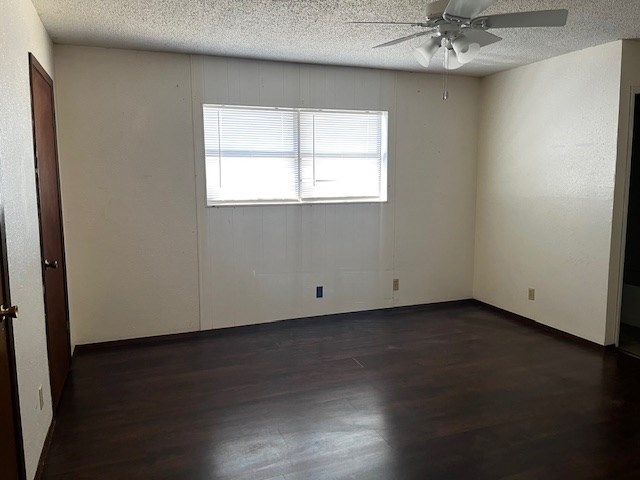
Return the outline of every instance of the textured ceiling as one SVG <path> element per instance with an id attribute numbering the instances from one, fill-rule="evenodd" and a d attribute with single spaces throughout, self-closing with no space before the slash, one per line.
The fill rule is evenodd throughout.
<path id="1" fill-rule="evenodd" d="M 192 53 L 326 64 L 360 66 L 418 71 L 423 70 L 412 57 L 411 49 L 421 43 L 419 39 L 391 47 L 372 50 L 373 45 L 418 31 L 414 26 L 369 26 L 347 25 L 347 21 L 423 21 L 426 4 L 424 0 L 103 0 L 33 0 L 45 26 L 56 43 Z M 569 10 L 568 25 L 562 28 L 491 30 L 505 39 L 501 42 L 484 48 L 479 58 L 457 72 L 461 74 L 481 76 L 569 52 L 615 40 L 640 37 L 640 2 L 636 0 L 499 0 L 485 13 L 503 13 L 532 10 L 565 8 Z M 441 52 L 428 70 L 441 71 L 443 58 Z"/>

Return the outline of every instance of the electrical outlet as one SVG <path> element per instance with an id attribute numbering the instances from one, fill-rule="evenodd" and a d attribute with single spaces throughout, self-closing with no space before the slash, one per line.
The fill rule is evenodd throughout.
<path id="1" fill-rule="evenodd" d="M 323 298 L 323 286 L 317 286 L 316 289 L 316 298 Z"/>
<path id="2" fill-rule="evenodd" d="M 38 389 L 39 406 L 40 410 L 43 410 L 44 404 L 44 400 L 43 387 L 41 384 Z"/>
<path id="3" fill-rule="evenodd" d="M 533 288 L 529 288 L 528 291 L 528 299 L 532 301 L 535 301 L 535 289 Z"/>
<path id="4" fill-rule="evenodd" d="M 393 291 L 398 291 L 399 289 L 399 279 L 395 278 L 394 280 L 393 278 Z"/>

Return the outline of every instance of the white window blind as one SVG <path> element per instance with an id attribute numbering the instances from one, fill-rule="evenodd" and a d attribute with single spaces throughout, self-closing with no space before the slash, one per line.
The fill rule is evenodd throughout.
<path id="1" fill-rule="evenodd" d="M 305 199 L 380 198 L 382 186 L 383 149 L 381 112 L 362 112 L 300 111 L 301 198 Z"/>
<path id="2" fill-rule="evenodd" d="M 321 110 L 203 105 L 206 166 L 207 205 L 239 204 L 338 202 L 359 201 L 386 201 L 387 133 L 387 112 Z"/>
<path id="3" fill-rule="evenodd" d="M 223 108 L 204 105 L 204 123 L 206 162 L 207 198 L 209 204 L 215 204 L 219 202 L 275 201 L 298 200 L 298 170 L 297 119 L 294 111 L 250 108 Z"/>

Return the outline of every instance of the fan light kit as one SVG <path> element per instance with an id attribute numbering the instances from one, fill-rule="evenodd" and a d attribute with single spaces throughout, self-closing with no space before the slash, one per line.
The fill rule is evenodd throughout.
<path id="1" fill-rule="evenodd" d="M 561 27 L 567 24 L 568 10 L 563 9 L 480 16 L 478 15 L 498 0 L 439 0 L 426 4 L 426 22 L 348 22 L 354 24 L 405 25 L 421 28 L 419 32 L 378 45 L 372 48 L 380 48 L 394 45 L 423 36 L 430 37 L 413 51 L 414 57 L 426 69 L 440 48 L 444 48 L 444 88 L 443 99 L 447 98 L 447 72 L 459 68 L 475 59 L 482 48 L 502 40 L 502 38 L 487 31 L 488 29 L 543 27 Z"/>

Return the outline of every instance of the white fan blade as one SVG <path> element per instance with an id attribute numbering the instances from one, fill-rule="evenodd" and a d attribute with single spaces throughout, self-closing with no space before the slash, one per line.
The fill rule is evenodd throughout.
<path id="1" fill-rule="evenodd" d="M 438 0 L 427 4 L 426 9 L 426 14 L 428 18 L 435 16 L 440 15 L 445 11 L 450 1 L 451 0 Z"/>
<path id="2" fill-rule="evenodd" d="M 498 42 L 502 40 L 502 38 L 498 36 L 488 32 L 484 30 L 472 28 L 468 28 L 461 31 L 464 35 L 469 41 L 473 43 L 478 43 L 482 47 Z"/>
<path id="3" fill-rule="evenodd" d="M 372 25 L 370 24 L 379 25 L 407 25 L 419 27 L 425 27 L 430 26 L 429 24 L 417 22 L 393 22 L 371 21 L 353 21 L 351 22 L 345 22 L 348 24 L 355 24 Z"/>
<path id="4" fill-rule="evenodd" d="M 470 19 L 475 17 L 496 2 L 496 0 L 450 0 L 450 1 L 444 13 L 449 16 L 466 19 Z"/>
<path id="5" fill-rule="evenodd" d="M 394 45 L 422 36 L 429 34 L 433 31 L 430 30 L 426 30 L 428 31 L 424 31 L 420 32 L 407 36 L 396 39 L 379 45 L 374 46 L 373 48 L 380 48 Z"/>
<path id="6" fill-rule="evenodd" d="M 487 16 L 483 20 L 483 25 L 487 28 L 546 27 L 561 27 L 567 24 L 568 10 L 562 9 L 560 10 L 552 10 L 528 12 L 494 15 Z"/>

